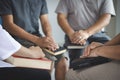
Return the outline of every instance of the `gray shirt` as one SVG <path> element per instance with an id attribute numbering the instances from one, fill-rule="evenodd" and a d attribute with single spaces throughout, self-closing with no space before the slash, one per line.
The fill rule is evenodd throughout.
<path id="1" fill-rule="evenodd" d="M 67 19 L 71 27 L 75 30 L 85 29 L 89 27 L 95 23 L 102 14 L 107 13 L 112 14 L 110 15 L 115 15 L 115 12 L 113 4 L 113 0 L 60 0 L 60 1 L 56 9 L 56 13 L 62 13 L 66 15 L 67 15 Z"/>

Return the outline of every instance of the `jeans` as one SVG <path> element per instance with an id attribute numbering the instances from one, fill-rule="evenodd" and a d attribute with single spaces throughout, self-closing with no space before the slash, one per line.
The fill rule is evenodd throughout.
<path id="1" fill-rule="evenodd" d="M 105 33 L 101 32 L 97 33 L 91 36 L 87 39 L 87 44 L 85 45 L 88 45 L 93 42 L 97 42 L 104 43 L 110 40 L 110 39 Z M 85 49 L 73 49 L 75 50 L 72 49 L 70 50 L 68 50 L 70 61 L 70 65 L 72 61 L 79 58 L 82 54 L 84 50 Z M 65 44 L 63 45 L 68 46 L 66 45 L 70 44 L 70 40 L 66 34 L 65 36 Z"/>

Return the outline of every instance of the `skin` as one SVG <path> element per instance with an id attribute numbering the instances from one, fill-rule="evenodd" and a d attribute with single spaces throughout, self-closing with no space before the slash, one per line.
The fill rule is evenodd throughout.
<path id="1" fill-rule="evenodd" d="M 14 55 L 23 57 L 36 58 L 44 58 L 45 56 L 45 55 L 40 47 L 38 46 L 34 47 L 36 46 L 30 46 L 32 47 L 28 48 L 21 46 L 21 47 L 18 51 L 14 53 Z"/>
<path id="2" fill-rule="evenodd" d="M 51 32 L 52 32 L 50 24 L 48 20 L 48 18 L 47 14 L 44 15 L 40 16 L 41 23 L 43 31 L 45 35 L 45 37 L 39 37 L 35 35 L 29 33 L 24 30 L 19 26 L 14 23 L 13 15 L 3 15 L 2 17 L 3 23 L 3 27 L 11 34 L 20 38 L 25 39 L 34 43 L 39 46 L 43 48 L 47 48 L 54 51 L 55 50 L 58 48 L 57 42 L 56 44 L 52 36 Z"/>
<path id="3" fill-rule="evenodd" d="M 92 25 L 87 29 L 84 30 L 74 31 L 68 22 L 67 19 L 68 16 L 67 15 L 62 13 L 58 13 L 57 18 L 59 24 L 61 28 L 69 38 L 71 42 L 71 43 L 83 45 L 87 42 L 86 41 L 89 37 L 97 32 L 103 28 L 107 25 L 109 24 L 111 17 L 111 15 L 106 13 L 100 16 L 98 20 Z M 63 65 L 62 69 L 63 70 L 59 71 L 60 76 L 57 76 L 61 78 L 56 78 L 56 80 L 65 80 L 65 76 L 64 76 L 68 69 L 68 65 Z"/>
<path id="4" fill-rule="evenodd" d="M 90 56 L 95 57 L 100 56 L 107 57 L 113 59 L 120 60 L 120 49 L 119 51 L 120 47 L 120 34 L 116 36 L 116 37 L 104 44 L 103 44 L 96 42 L 91 43 L 85 50 L 83 56 L 81 57 L 92 57 Z"/>
<path id="5" fill-rule="evenodd" d="M 58 16 L 58 22 L 60 26 L 63 30 L 69 37 L 69 39 L 70 39 L 72 43 L 79 44 L 83 45 L 84 43 L 85 45 L 86 41 L 89 37 L 97 32 L 103 28 L 107 25 L 109 24 L 111 17 L 111 15 L 106 13 L 100 16 L 100 18 L 95 22 L 97 23 L 95 23 L 87 29 L 85 30 L 74 31 L 69 24 L 67 20 L 67 15 L 60 13 L 59 12 L 57 18 Z"/>

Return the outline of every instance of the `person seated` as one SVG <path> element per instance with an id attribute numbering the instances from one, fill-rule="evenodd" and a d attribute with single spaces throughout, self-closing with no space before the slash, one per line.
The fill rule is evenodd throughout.
<path id="1" fill-rule="evenodd" d="M 6 30 L 3 29 L 1 25 L 0 26 L 0 39 L 1 37 L 0 42 L 0 80 L 51 80 L 51 78 L 49 72 L 45 70 L 40 69 L 24 68 L 16 67 L 13 65 L 9 63 L 5 62 L 8 59 L 13 55 L 24 57 L 33 58 L 44 58 L 45 55 L 44 54 L 41 49 L 41 48 L 36 46 L 36 47 L 33 46 L 29 48 L 24 47 L 20 44 L 14 39 L 9 34 Z"/>
<path id="2" fill-rule="evenodd" d="M 82 58 L 87 57 L 95 57 L 100 56 L 108 58 L 113 59 L 113 61 L 103 64 L 99 65 L 84 69 L 85 70 L 74 70 L 72 69 L 68 70 L 67 74 L 66 72 L 66 80 L 119 80 L 120 76 L 119 77 L 120 71 L 120 34 L 119 34 L 111 40 L 107 42 L 104 44 L 103 44 L 96 42 L 91 43 L 90 45 L 86 47 L 84 52 L 82 56 L 81 56 Z"/>

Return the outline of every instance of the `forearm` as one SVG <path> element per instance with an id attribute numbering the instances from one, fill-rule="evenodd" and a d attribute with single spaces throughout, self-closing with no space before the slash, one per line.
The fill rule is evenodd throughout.
<path id="1" fill-rule="evenodd" d="M 50 23 L 48 19 L 48 15 L 46 14 L 42 15 L 41 14 L 40 19 L 41 23 L 43 32 L 45 35 L 46 36 L 52 36 L 52 29 Z"/>
<path id="2" fill-rule="evenodd" d="M 48 22 L 41 25 L 45 27 L 42 27 L 43 31 L 46 37 L 47 36 L 52 36 L 52 29 L 49 22 Z"/>
<path id="3" fill-rule="evenodd" d="M 65 15 L 64 14 L 60 14 L 60 12 L 57 17 L 58 18 L 58 22 L 63 31 L 69 36 L 71 36 L 74 32 L 74 31 L 69 24 L 67 20 Z"/>
<path id="4" fill-rule="evenodd" d="M 111 40 L 104 44 L 107 45 L 116 45 L 120 44 L 120 32 L 118 35 Z"/>
<path id="5" fill-rule="evenodd" d="M 92 35 L 99 31 L 103 28 L 109 24 L 111 17 L 111 15 L 106 13 L 106 14 L 101 15 L 99 19 L 94 23 L 96 24 L 94 24 L 87 29 L 85 31 L 90 35 Z"/>
<path id="6" fill-rule="evenodd" d="M 97 55 L 110 58 L 113 59 L 115 59 L 120 60 L 120 52 L 119 48 L 120 50 L 120 45 L 115 45 L 117 46 L 107 46 L 99 47 L 97 51 Z"/>
<path id="7" fill-rule="evenodd" d="M 11 15 L 5 15 L 7 16 L 2 16 L 3 22 L 3 26 L 11 35 L 24 39 L 29 40 L 27 41 L 35 42 L 35 41 L 38 37 L 27 32 L 19 26 L 14 23 L 13 20 L 13 16 Z"/>
<path id="8" fill-rule="evenodd" d="M 31 58 L 32 56 L 32 54 L 30 53 L 32 53 L 30 49 L 29 51 L 29 49 L 22 46 L 21 47 L 17 52 L 16 51 L 14 55 L 16 56 L 27 57 Z"/>

